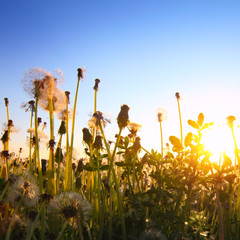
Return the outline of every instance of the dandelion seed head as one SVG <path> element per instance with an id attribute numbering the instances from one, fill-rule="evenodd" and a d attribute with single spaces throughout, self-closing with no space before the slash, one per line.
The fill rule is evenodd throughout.
<path id="1" fill-rule="evenodd" d="M 81 67 L 83 68 L 79 68 L 77 69 L 78 73 L 78 78 L 83 81 L 83 78 L 85 78 L 84 73 L 86 72 L 85 67 Z"/>
<path id="2" fill-rule="evenodd" d="M 27 179 L 26 179 L 21 176 L 19 176 L 16 181 L 13 181 L 13 183 L 9 185 L 9 187 L 7 197 L 8 200 L 11 204 L 16 205 L 22 198 L 22 204 L 27 207 L 32 207 L 37 203 L 39 194 L 39 189 L 33 178 Z"/>
<path id="3" fill-rule="evenodd" d="M 58 119 L 64 121 L 66 121 L 68 117 L 68 122 L 69 121 L 72 120 L 73 112 L 73 110 L 72 109 L 68 109 L 68 114 L 67 116 L 67 111 L 64 107 L 64 109 L 60 109 L 60 110 L 57 114 Z"/>
<path id="4" fill-rule="evenodd" d="M 53 200 L 50 202 L 49 207 L 49 211 L 53 213 L 56 213 L 61 215 L 65 218 L 69 219 L 71 218 L 76 224 L 77 218 L 78 218 L 82 224 L 84 224 L 88 223 L 91 213 L 92 209 L 90 204 L 81 194 L 77 193 L 69 192 L 64 192 L 66 193 L 62 193 L 59 195 L 54 196 Z"/>
<path id="5" fill-rule="evenodd" d="M 129 137 L 135 137 L 137 133 L 140 129 L 142 126 L 143 125 L 134 122 L 130 122 L 128 126 L 127 127 L 130 132 Z"/>
<path id="6" fill-rule="evenodd" d="M 168 116 L 167 111 L 163 108 L 157 108 L 156 110 L 157 114 L 157 118 L 159 122 L 161 122 L 167 120 Z"/>

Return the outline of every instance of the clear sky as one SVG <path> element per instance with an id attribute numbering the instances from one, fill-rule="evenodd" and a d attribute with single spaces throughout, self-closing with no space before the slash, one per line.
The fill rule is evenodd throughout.
<path id="1" fill-rule="evenodd" d="M 163 132 L 166 144 L 170 135 L 180 136 L 177 103 L 174 93 L 179 92 L 183 98 L 181 102 L 182 118 L 184 126 L 184 135 L 188 134 L 187 119 L 196 119 L 200 112 L 204 113 L 208 122 L 225 122 L 227 115 L 235 115 L 238 121 L 240 117 L 240 13 L 240 2 L 231 0 L 194 0 L 189 1 L 181 0 L 80 0 L 76 1 L 56 0 L 0 0 L 0 109 L 1 113 L 0 126 L 6 121 L 6 114 L 3 97 L 8 97 L 10 102 L 9 108 L 10 116 L 19 132 L 11 137 L 10 150 L 15 151 L 21 146 L 27 155 L 26 131 L 29 127 L 30 113 L 25 113 L 20 105 L 32 99 L 24 92 L 21 82 L 25 71 L 37 66 L 50 71 L 59 68 L 64 72 L 65 82 L 60 88 L 71 92 L 71 105 L 73 105 L 77 78 L 77 68 L 85 65 L 86 77 L 80 85 L 77 108 L 75 139 L 75 145 L 78 150 L 83 149 L 81 132 L 82 128 L 87 126 L 89 114 L 93 112 L 94 84 L 95 77 L 101 80 L 98 96 L 98 109 L 111 118 L 112 123 L 106 127 L 107 136 L 112 140 L 114 135 L 117 131 L 116 118 L 122 104 L 127 104 L 130 108 L 129 115 L 131 121 L 142 124 L 142 128 L 139 134 L 142 139 L 142 145 L 146 148 L 160 150 L 160 133 L 155 110 L 159 107 L 165 108 L 168 113 L 168 118 L 163 124 Z M 39 116 L 48 122 L 48 114 L 40 110 Z M 59 122 L 55 121 L 55 130 L 59 128 Z"/>

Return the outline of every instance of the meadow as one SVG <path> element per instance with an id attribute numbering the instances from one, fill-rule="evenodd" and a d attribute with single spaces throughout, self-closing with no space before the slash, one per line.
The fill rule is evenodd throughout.
<path id="1" fill-rule="evenodd" d="M 188 120 L 188 124 L 192 127 L 192 131 L 183 137 L 180 102 L 180 92 L 175 94 L 176 102 L 179 112 L 179 125 L 181 137 L 169 136 L 170 145 L 164 147 L 162 132 L 162 123 L 166 118 L 166 112 L 160 108 L 156 117 L 158 121 L 161 135 L 161 151 L 152 150 L 148 151 L 141 144 L 141 140 L 138 134 L 141 124 L 130 122 L 129 115 L 130 107 L 125 104 L 119 107 L 119 113 L 116 117 L 118 126 L 116 130 L 115 141 L 109 141 L 105 135 L 105 127 L 110 122 L 97 108 L 97 96 L 100 80 L 96 79 L 93 87 L 94 99 L 94 113 L 88 123 L 82 130 L 85 149 L 85 156 L 73 162 L 73 151 L 75 120 L 80 83 L 84 76 L 84 69 L 77 69 L 76 86 L 73 109 L 69 105 L 70 93 L 61 91 L 58 84 L 62 76 L 60 72 L 52 73 L 35 67 L 26 73 L 22 82 L 24 89 L 29 96 L 29 101 L 24 107 L 29 113 L 29 126 L 28 133 L 29 143 L 27 159 L 21 157 L 21 149 L 15 154 L 10 153 L 11 136 L 14 126 L 14 119 L 10 119 L 9 112 L 10 97 L 4 99 L 7 115 L 5 130 L 1 138 L 3 149 L 0 160 L 0 239 L 41 239 L 58 240 L 62 239 L 117 240 L 158 240 L 225 239 L 230 240 L 240 239 L 240 219 L 239 152 L 236 142 L 234 128 L 235 116 L 226 116 L 227 123 L 232 134 L 235 152 L 233 160 L 225 153 L 220 154 L 218 163 L 210 161 L 211 153 L 205 149 L 202 139 L 207 130 L 214 126 L 213 122 L 208 123 L 204 122 L 204 113 L 199 113 L 197 120 Z M 41 159 L 39 145 L 42 138 L 46 137 L 44 130 L 47 123 L 50 130 L 47 149 L 49 154 L 48 159 Z M 49 114 L 49 122 L 44 124 L 38 116 L 39 108 L 45 109 Z M 56 113 L 61 119 L 61 126 L 54 126 L 54 117 Z M 125 128 L 130 132 L 124 137 L 122 133 Z M 54 136 L 54 127 L 58 127 L 58 134 Z"/>

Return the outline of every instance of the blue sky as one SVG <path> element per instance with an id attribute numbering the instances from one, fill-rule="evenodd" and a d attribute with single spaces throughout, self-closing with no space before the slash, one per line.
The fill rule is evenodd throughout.
<path id="1" fill-rule="evenodd" d="M 98 109 L 111 117 L 112 124 L 106 127 L 107 137 L 112 138 L 117 131 L 116 118 L 122 104 L 127 104 L 130 108 L 130 120 L 143 125 L 140 134 L 143 146 L 149 149 L 160 149 L 160 134 L 155 110 L 159 107 L 165 108 L 168 113 L 168 120 L 163 123 L 165 143 L 170 135 L 180 136 L 177 105 L 175 94 L 178 90 L 183 97 L 181 104 L 185 136 L 188 130 L 186 123 L 188 119 L 196 119 L 200 112 L 204 113 L 208 121 L 224 121 L 228 115 L 234 115 L 239 119 L 240 85 L 240 71 L 239 67 L 240 59 L 240 1 L 203 1 L 129 0 L 67 1 L 61 0 L 25 1 L 0 0 L 0 80 L 1 85 L 0 96 L 1 125 L 5 122 L 6 116 L 3 98 L 8 96 L 10 103 L 10 117 L 20 132 L 11 137 L 11 146 L 13 151 L 22 146 L 27 152 L 26 139 L 26 131 L 29 126 L 30 115 L 20 108 L 21 104 L 31 99 L 24 91 L 21 82 L 25 71 L 37 66 L 50 71 L 59 68 L 64 72 L 65 82 L 60 88 L 71 92 L 71 103 L 73 103 L 77 78 L 77 68 L 85 65 L 86 77 L 80 85 L 77 109 L 75 144 L 77 149 L 85 148 L 82 145 L 81 129 L 87 125 L 89 114 L 93 112 L 93 87 L 95 77 L 101 80 L 98 96 Z M 48 122 L 48 115 L 41 110 L 38 115 Z M 55 130 L 60 124 L 56 120 Z"/>

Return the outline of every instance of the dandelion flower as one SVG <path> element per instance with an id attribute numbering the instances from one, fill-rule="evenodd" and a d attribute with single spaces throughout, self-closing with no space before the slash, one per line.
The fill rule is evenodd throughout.
<path id="1" fill-rule="evenodd" d="M 130 122 L 128 126 L 128 130 L 129 130 L 131 134 L 130 133 L 130 137 L 135 137 L 137 133 L 142 126 L 143 125 L 134 122 Z"/>
<path id="2" fill-rule="evenodd" d="M 163 108 L 157 108 L 156 113 L 157 111 L 157 117 L 159 122 L 165 121 L 168 117 L 167 111 Z"/>
<path id="3" fill-rule="evenodd" d="M 39 189 L 37 185 L 33 179 L 31 178 L 26 179 L 21 176 L 13 176 L 15 177 L 10 177 L 11 181 L 9 187 L 7 197 L 8 202 L 14 205 L 17 205 L 20 200 L 22 200 L 22 204 L 27 207 L 32 207 L 37 203 L 39 194 Z"/>
<path id="4" fill-rule="evenodd" d="M 84 225 L 88 223 L 91 213 L 92 208 L 90 204 L 81 194 L 77 193 L 70 192 L 67 192 L 63 193 L 59 194 L 61 195 L 54 196 L 53 200 L 50 202 L 49 207 L 49 212 L 52 213 L 60 214 L 64 219 L 68 220 L 72 220 L 72 221 L 74 225 L 79 221 Z"/>

